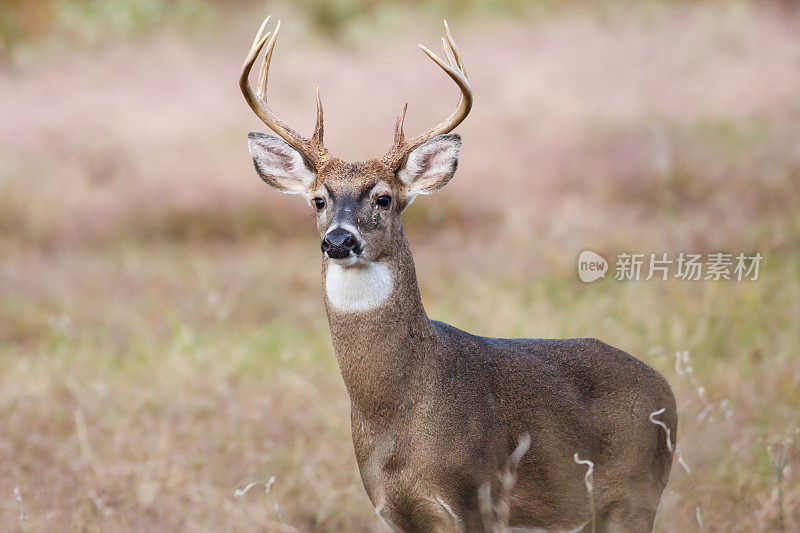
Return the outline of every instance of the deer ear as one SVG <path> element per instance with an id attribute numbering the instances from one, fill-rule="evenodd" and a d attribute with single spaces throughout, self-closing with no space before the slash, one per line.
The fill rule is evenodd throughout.
<path id="1" fill-rule="evenodd" d="M 408 156 L 405 163 L 397 173 L 398 178 L 404 183 L 408 195 L 413 197 L 419 194 L 430 194 L 442 188 L 453 176 L 456 170 L 461 143 L 461 137 L 457 134 L 445 134 L 434 137 L 413 150 Z"/>
<path id="2" fill-rule="evenodd" d="M 288 194 L 305 194 L 316 178 L 315 172 L 310 170 L 300 152 L 278 137 L 260 132 L 250 132 L 248 136 L 249 140 L 249 149 L 257 172 L 263 181 L 275 189 Z"/>

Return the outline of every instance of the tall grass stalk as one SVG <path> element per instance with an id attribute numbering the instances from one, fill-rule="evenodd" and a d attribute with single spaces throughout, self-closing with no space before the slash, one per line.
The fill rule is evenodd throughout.
<path id="1" fill-rule="evenodd" d="M 591 529 L 592 533 L 595 533 L 596 525 L 596 512 L 593 494 L 593 479 L 594 463 L 590 460 L 584 459 L 580 459 L 577 451 L 574 455 L 574 460 L 576 464 L 588 466 L 584 479 L 585 486 L 589 495 L 591 512 Z"/>

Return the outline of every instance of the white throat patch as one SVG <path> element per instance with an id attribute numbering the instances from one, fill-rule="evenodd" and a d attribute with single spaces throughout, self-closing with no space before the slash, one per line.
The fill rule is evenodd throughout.
<path id="1" fill-rule="evenodd" d="M 371 262 L 364 266 L 357 265 L 349 267 L 345 267 L 332 263 L 328 264 L 325 287 L 328 300 L 332 307 L 343 312 L 357 312 L 370 310 L 378 307 L 383 304 L 393 290 L 393 276 L 386 265 Z"/>

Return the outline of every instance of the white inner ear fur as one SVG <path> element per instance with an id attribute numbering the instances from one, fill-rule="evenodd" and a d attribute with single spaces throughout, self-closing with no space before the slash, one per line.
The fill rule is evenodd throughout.
<path id="1" fill-rule="evenodd" d="M 328 264 L 325 284 L 327 299 L 331 306 L 337 310 L 344 312 L 360 312 L 370 310 L 378 307 L 384 303 L 393 291 L 394 279 L 388 267 L 380 263 L 370 262 L 363 266 L 359 265 L 346 267 L 333 263 Z"/>
<path id="2" fill-rule="evenodd" d="M 455 134 L 439 135 L 421 145 L 410 153 L 404 166 L 398 171 L 397 175 L 407 188 L 407 194 L 412 198 L 419 194 L 431 194 L 445 185 L 455 173 L 461 144 L 460 137 Z"/>
<path id="3" fill-rule="evenodd" d="M 249 149 L 257 171 L 260 176 L 266 183 L 280 191 L 289 194 L 306 194 L 316 177 L 315 173 L 308 169 L 301 154 L 282 139 L 258 132 L 251 132 L 249 136 Z"/>

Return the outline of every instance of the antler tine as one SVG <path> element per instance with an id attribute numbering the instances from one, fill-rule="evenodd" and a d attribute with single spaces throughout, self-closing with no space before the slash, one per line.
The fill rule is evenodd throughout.
<path id="1" fill-rule="evenodd" d="M 266 19 L 262 26 L 262 30 L 259 31 L 242 68 L 239 81 L 241 91 L 252 110 L 266 123 L 268 119 L 266 116 L 261 99 L 254 94 L 249 83 L 249 74 L 256 59 L 271 33 L 270 31 L 266 35 L 261 36 Z"/>
<path id="2" fill-rule="evenodd" d="M 441 39 L 443 49 L 449 65 L 452 68 L 456 69 L 461 70 L 466 78 L 466 74 L 463 70 L 460 61 L 456 57 L 454 53 L 453 46 L 455 46 L 448 41 L 447 42 L 443 36 Z M 463 98 L 463 93 L 459 97 L 458 105 L 460 106 Z M 446 30 L 449 32 L 446 21 L 444 21 Z"/>
<path id="3" fill-rule="evenodd" d="M 267 24 L 271 17 L 271 15 L 268 15 L 262 23 L 256 35 L 252 45 L 251 47 L 251 51 L 261 39 L 263 35 L 263 32 Z"/>
<path id="4" fill-rule="evenodd" d="M 276 25 L 271 37 L 268 42 L 264 58 L 258 75 L 257 90 L 256 95 L 264 101 L 266 93 L 266 86 L 268 78 L 269 68 L 274 48 L 280 29 L 281 21 L 279 20 Z"/>
<path id="5" fill-rule="evenodd" d="M 418 45 L 426 55 L 440 67 L 457 85 L 461 92 L 456 110 L 446 119 L 418 137 L 406 141 L 403 131 L 403 123 L 407 107 L 407 103 L 396 123 L 394 144 L 390 150 L 383 159 L 384 164 L 395 170 L 410 151 L 437 135 L 450 132 L 464 120 L 471 110 L 473 97 L 470 85 L 466 75 L 466 69 L 453 39 L 446 21 L 444 21 L 446 39 L 442 37 L 442 43 L 447 63 L 422 44 Z"/>
<path id="6" fill-rule="evenodd" d="M 312 137 L 317 147 L 318 151 L 324 151 L 323 140 L 323 110 L 320 95 L 320 89 L 318 86 L 315 91 L 316 107 L 316 121 L 314 133 Z"/>
<path id="7" fill-rule="evenodd" d="M 441 40 L 443 50 L 449 66 L 452 68 L 459 68 L 456 60 L 451 50 L 448 46 L 448 44 L 444 37 L 442 37 Z"/>
<path id="8" fill-rule="evenodd" d="M 398 117 L 396 122 L 395 133 L 394 141 L 396 146 L 402 143 L 404 139 L 404 134 L 403 129 L 404 121 L 407 110 L 408 104 L 404 103 L 401 113 Z"/>
<path id="9" fill-rule="evenodd" d="M 467 76 L 467 71 L 459 52 L 458 48 L 453 38 L 448 24 L 444 19 L 445 35 L 451 51 L 456 60 L 457 65 L 459 69 L 463 73 L 466 78 Z"/>
<path id="10" fill-rule="evenodd" d="M 315 129 L 311 139 L 303 136 L 279 119 L 267 104 L 266 89 L 272 55 L 280 28 L 280 19 L 277 23 L 274 31 L 263 34 L 270 17 L 268 16 L 261 25 L 248 55 L 242 68 L 239 81 L 240 88 L 248 104 L 257 116 L 271 129 L 292 146 L 299 150 L 318 170 L 327 158 L 327 151 L 322 143 L 323 121 L 323 116 L 318 87 L 316 98 L 317 109 Z M 266 49 L 265 56 L 259 71 L 256 93 L 252 89 L 249 82 L 249 77 L 252 67 L 266 43 Z"/>

